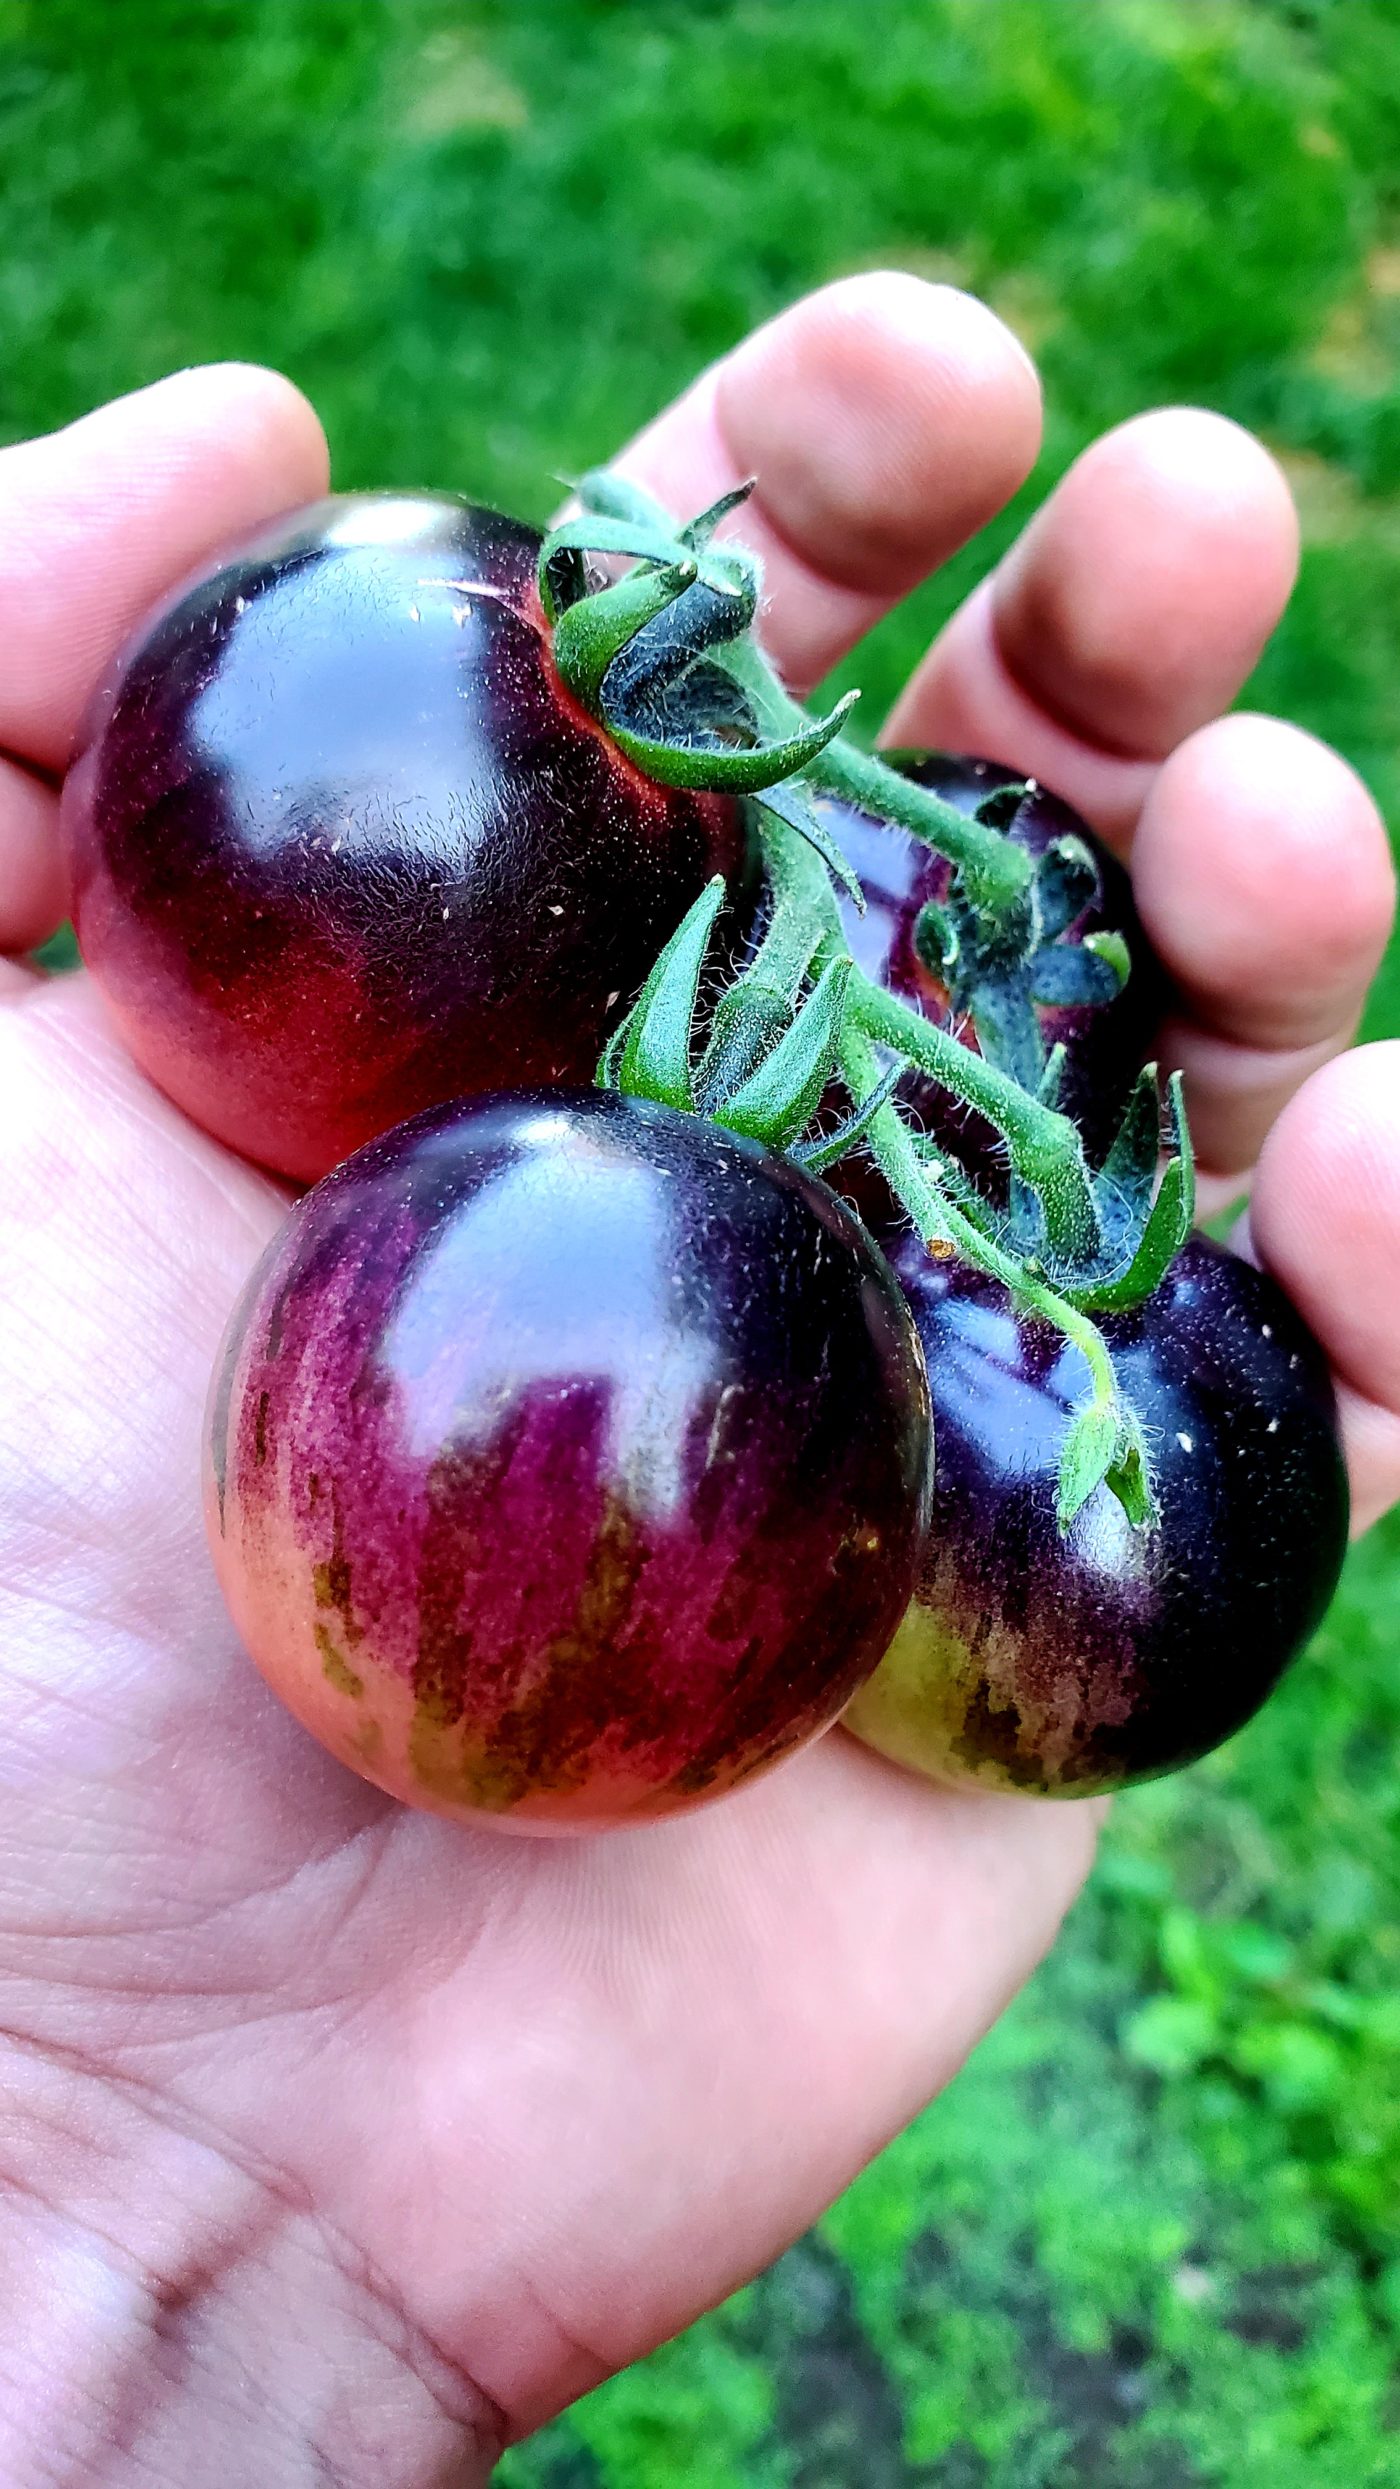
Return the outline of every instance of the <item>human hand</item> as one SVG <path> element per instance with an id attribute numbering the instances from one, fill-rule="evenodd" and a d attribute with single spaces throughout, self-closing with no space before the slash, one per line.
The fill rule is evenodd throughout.
<path id="1" fill-rule="evenodd" d="M 190 1128 L 130 1066 L 83 978 L 43 981 L 10 964 L 0 1013 L 0 1606 L 0 1976 L 4 1976 L 0 2474 L 6 2481 L 471 2482 L 495 2451 L 769 2261 L 953 2069 L 1042 1953 L 1090 1858 L 1096 1810 L 931 1791 L 837 1734 L 712 1812 L 595 1841 L 553 1844 L 461 1830 L 393 1807 L 311 1746 L 241 1654 L 215 1591 L 199 1520 L 198 1441 L 206 1379 L 228 1306 L 285 1205 L 277 1189 Z M 1040 774 L 1131 855 L 1143 918 L 1178 986 L 1166 1051 L 1187 1066 L 1202 1162 L 1228 1196 L 1257 1156 L 1252 1237 L 1335 1358 L 1360 1516 L 1400 1494 L 1400 1045 L 1340 1057 L 1389 924 L 1391 868 L 1373 807 L 1343 763 L 1291 727 L 1218 713 L 1237 691 L 1288 594 L 1296 544 L 1286 490 L 1258 445 L 1213 416 L 1148 416 L 1093 448 L 931 652 L 891 722 L 895 737 L 984 752 Z M 626 455 L 629 471 L 684 511 L 757 470 L 745 532 L 768 560 L 770 648 L 801 689 L 1010 495 L 1035 456 L 1038 393 L 1021 351 L 988 313 L 947 290 L 876 277 L 810 298 L 712 372 Z M 162 589 L 224 539 L 325 488 L 324 445 L 306 404 L 273 376 L 232 368 L 183 375 L 0 460 L 0 922 L 13 955 L 45 936 L 62 912 L 52 793 L 88 689 L 123 631 Z"/>

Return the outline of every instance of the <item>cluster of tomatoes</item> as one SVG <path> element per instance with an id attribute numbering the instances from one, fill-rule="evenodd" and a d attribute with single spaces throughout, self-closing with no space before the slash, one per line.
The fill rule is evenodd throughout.
<path id="1" fill-rule="evenodd" d="M 933 1776 L 1072 1795 L 1165 1771 L 1214 1745 L 1253 1712 L 1322 1611 L 1339 1566 L 1347 1510 L 1325 1367 L 1298 1318 L 1260 1272 L 1196 1237 L 1143 1305 L 1104 1318 L 1118 1379 L 1151 1451 L 1155 1512 L 1144 1528 L 1101 1486 L 1063 1528 L 1056 1479 L 1066 1418 L 1085 1387 L 1080 1351 L 983 1272 L 928 1253 L 858 1146 L 823 1173 L 701 1115 L 592 1083 L 600 1057 L 689 906 L 719 876 L 732 956 L 763 923 L 764 879 L 744 800 L 655 783 L 561 685 L 531 529 L 452 498 L 350 495 L 292 515 L 183 590 L 136 635 L 98 701 L 64 800 L 79 941 L 137 1060 L 200 1126 L 304 1190 L 233 1316 L 210 1401 L 208 1491 L 212 1547 L 225 1595 L 252 1657 L 307 1727 L 355 1769 L 409 1803 L 544 1831 L 655 1817 L 732 1787 L 843 1718 L 870 1745 Z M 1105 1150 L 1150 1046 L 1155 984 L 1119 871 L 1102 851 L 1084 923 L 1126 929 L 1135 971 L 1115 1001 L 1045 1003 L 1046 1037 L 1064 1045 L 1062 1095 L 1093 1157 Z M 866 900 L 841 902 L 852 955 L 887 990 L 941 1021 L 949 999 L 916 934 L 949 869 L 907 831 L 848 809 L 832 822 Z M 1007 1179 L 989 1139 L 911 1071 L 905 1103 L 992 1192 Z M 971 816 L 1010 773 L 926 757 L 904 765 Z M 1015 807 L 1008 834 L 1038 856 L 1074 817 L 1037 790 Z"/>

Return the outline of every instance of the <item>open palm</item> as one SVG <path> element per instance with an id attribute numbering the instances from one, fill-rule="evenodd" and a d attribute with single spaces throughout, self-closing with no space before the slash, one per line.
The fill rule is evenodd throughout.
<path id="1" fill-rule="evenodd" d="M 4 2063 L 0 2476 L 7 2481 L 474 2482 L 496 2450 L 767 2262 L 951 2071 L 1044 1949 L 1089 1860 L 1095 1810 L 932 1792 L 835 1734 L 755 1788 L 685 1821 L 581 1843 L 530 1843 L 403 1813 L 321 1755 L 268 1695 L 224 1617 L 202 1540 L 196 1455 L 206 1378 L 228 1307 L 285 1205 L 276 1189 L 193 1130 L 130 1066 L 83 979 L 42 980 L 16 964 L 0 972 L 0 1613 L 0 1962 Z M 1224 1196 L 1258 1157 L 1252 1237 L 1333 1352 L 1362 1517 L 1400 1493 L 1400 1047 L 1339 1055 L 1390 921 L 1390 862 L 1368 798 L 1336 757 L 1277 722 L 1221 717 L 1283 606 L 1296 552 L 1288 496 L 1263 450 L 1218 418 L 1176 411 L 1142 419 L 1096 445 L 930 654 L 893 721 L 897 737 L 985 752 L 1043 775 L 1131 854 L 1143 916 L 1177 984 L 1164 1050 L 1187 1067 L 1203 1163 Z M 762 479 L 745 531 L 767 559 L 771 650 L 803 688 L 1016 489 L 1037 447 L 1035 378 L 1009 334 L 967 298 L 900 278 L 866 278 L 815 295 L 712 372 L 626 455 L 630 469 L 678 508 L 696 508 L 751 469 Z M 305 402 L 273 376 L 235 367 L 184 375 L 0 459 L 0 787 L 0 937 L 18 955 L 62 913 L 52 790 L 88 691 L 126 625 L 219 540 L 325 488 L 324 445 Z"/>

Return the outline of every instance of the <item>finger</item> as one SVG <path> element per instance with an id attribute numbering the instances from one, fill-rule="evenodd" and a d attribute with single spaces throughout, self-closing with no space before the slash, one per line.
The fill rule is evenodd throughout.
<path id="1" fill-rule="evenodd" d="M 0 952 L 21 953 L 38 947 L 56 931 L 65 913 L 64 881 L 57 837 L 57 799 L 51 787 L 14 762 L 0 755 Z"/>
<path id="2" fill-rule="evenodd" d="M 709 372 L 621 455 L 619 466 L 680 514 L 693 513 L 750 474 L 758 477 L 757 491 L 731 530 L 764 558 L 766 589 L 764 638 L 775 661 L 798 688 L 808 688 L 894 603 L 992 517 L 1022 482 L 1037 454 L 1041 407 L 1035 373 L 1018 341 L 988 309 L 965 294 L 895 272 L 848 278 L 808 297 L 758 331 Z"/>
<path id="3" fill-rule="evenodd" d="M 1251 1166 L 1276 1115 L 1305 1078 L 1349 1041 L 1387 940 L 1394 911 L 1395 875 L 1384 827 L 1366 788 L 1338 756 L 1301 730 L 1268 718 L 1239 714 L 1218 720 L 1187 739 L 1162 766 L 1149 787 L 1133 843 L 1133 888 L 1146 932 L 1174 981 L 1180 1001 L 1162 1037 L 1163 1060 L 1186 1070 L 1192 1132 L 1203 1169 L 1236 1182 Z"/>
<path id="4" fill-rule="evenodd" d="M 39 769 L 58 771 L 65 763 L 84 704 L 115 646 L 156 598 L 231 537 L 326 489 L 326 449 L 317 419 L 298 391 L 278 374 L 229 363 L 183 372 L 87 416 L 63 431 L 0 452 L 0 744 Z M 0 889 L 8 879 L 8 858 L 0 847 Z"/>
<path id="5" fill-rule="evenodd" d="M 903 694 L 886 729 L 886 739 L 981 753 L 1039 776 L 1118 844 L 1128 838 L 1156 765 L 1177 743 L 1233 701 L 1285 606 L 1297 567 L 1297 520 L 1276 463 L 1253 437 L 1219 416 L 1191 409 L 1168 409 L 1135 419 L 1100 439 L 1079 459 L 995 574 L 952 619 Z"/>
<path id="6" fill-rule="evenodd" d="M 1340 1387 L 1343 1424 L 1352 1473 L 1354 1521 L 1363 1528 L 1400 1496 L 1400 1103 L 1400 1040 L 1365 1046 L 1327 1065 L 1293 1098 L 1270 1135 L 1260 1159 L 1250 1216 L 1252 1248 L 1287 1290 L 1331 1356 Z"/>

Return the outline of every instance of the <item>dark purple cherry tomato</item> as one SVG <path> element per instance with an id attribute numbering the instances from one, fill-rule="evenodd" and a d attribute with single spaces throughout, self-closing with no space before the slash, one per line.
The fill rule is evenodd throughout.
<path id="1" fill-rule="evenodd" d="M 1071 941 L 1103 929 L 1121 932 L 1128 946 L 1132 972 L 1117 999 L 1097 1007 L 1037 1007 L 1046 1049 L 1063 1042 L 1066 1054 L 1059 1104 L 1079 1123 L 1091 1164 L 1100 1162 L 1113 1137 L 1137 1073 L 1149 1057 L 1162 1002 L 1162 976 L 1138 922 L 1127 874 L 1079 815 L 1060 799 L 1039 788 L 1021 807 L 1008 831 L 1015 843 L 1037 858 L 1057 839 L 1072 834 L 1088 847 L 1100 872 L 1100 895 L 1066 930 Z M 940 1023 L 949 1023 L 949 994 L 916 949 L 915 926 L 922 908 L 946 896 L 951 871 L 946 862 L 901 828 L 824 797 L 819 809 L 860 880 L 867 903 L 863 916 L 844 893 L 839 894 L 844 934 L 857 964 L 874 980 Z M 1004 1183 L 1003 1162 L 989 1125 L 916 1072 L 908 1073 L 897 1092 L 922 1129 L 935 1134 L 989 1190 Z M 931 789 L 969 817 L 998 788 L 1018 782 L 1018 772 L 985 760 L 933 753 L 892 751 L 881 755 L 900 773 Z M 898 1217 L 875 1167 L 861 1157 L 844 1164 L 834 1179 L 878 1232 Z M 953 1023 L 964 1043 L 977 1047 L 969 1022 Z"/>
<path id="2" fill-rule="evenodd" d="M 625 1096 L 544 1091 L 434 1110 L 371 1144 L 303 1199 L 270 1249 L 231 1324 L 210 1409 L 209 1527 L 221 1583 L 250 1654 L 293 1711 L 335 1754 L 399 1799 L 445 1813 L 551 1832 L 665 1814 L 732 1787 L 827 1727 L 886 1648 L 914 1587 L 927 1498 L 927 1387 L 911 1317 L 887 1264 L 840 1202 L 816 1179 L 699 1119 Z"/>
<path id="3" fill-rule="evenodd" d="M 426 1105 L 463 1092 L 591 1078 L 603 1041 L 692 899 L 716 871 L 736 884 L 747 872 L 742 816 L 729 800 L 666 790 L 642 776 L 560 687 L 535 589 L 536 531 L 455 498 L 411 493 L 343 496 L 291 513 L 184 588 L 137 632 L 96 703 L 63 800 L 78 939 L 138 1061 L 196 1121 L 256 1161 L 313 1180 L 362 1142 Z"/>
<path id="4" fill-rule="evenodd" d="M 1136 1311 L 1103 1319 L 1119 1380 L 1146 1427 L 1161 1518 L 1155 1530 L 1135 1531 L 1106 1487 L 1097 1490 L 1063 1539 L 1055 1517 L 1058 1454 L 1068 1411 L 1087 1388 L 1084 1361 L 1046 1323 L 1016 1315 L 1000 1286 L 961 1266 L 934 1263 L 907 1238 L 893 1256 L 925 1348 L 934 1416 L 936 1471 L 926 1558 L 914 1603 L 880 1669 L 857 1696 L 846 1723 L 879 1751 L 938 1778 L 1070 1797 L 1163 1774 L 1208 1752 L 1252 1716 L 1319 1621 L 1335 1586 L 1345 1546 L 1348 1506 L 1326 1362 L 1305 1326 L 1269 1277 L 1199 1235 L 1186 1245 L 1157 1293 Z"/>

